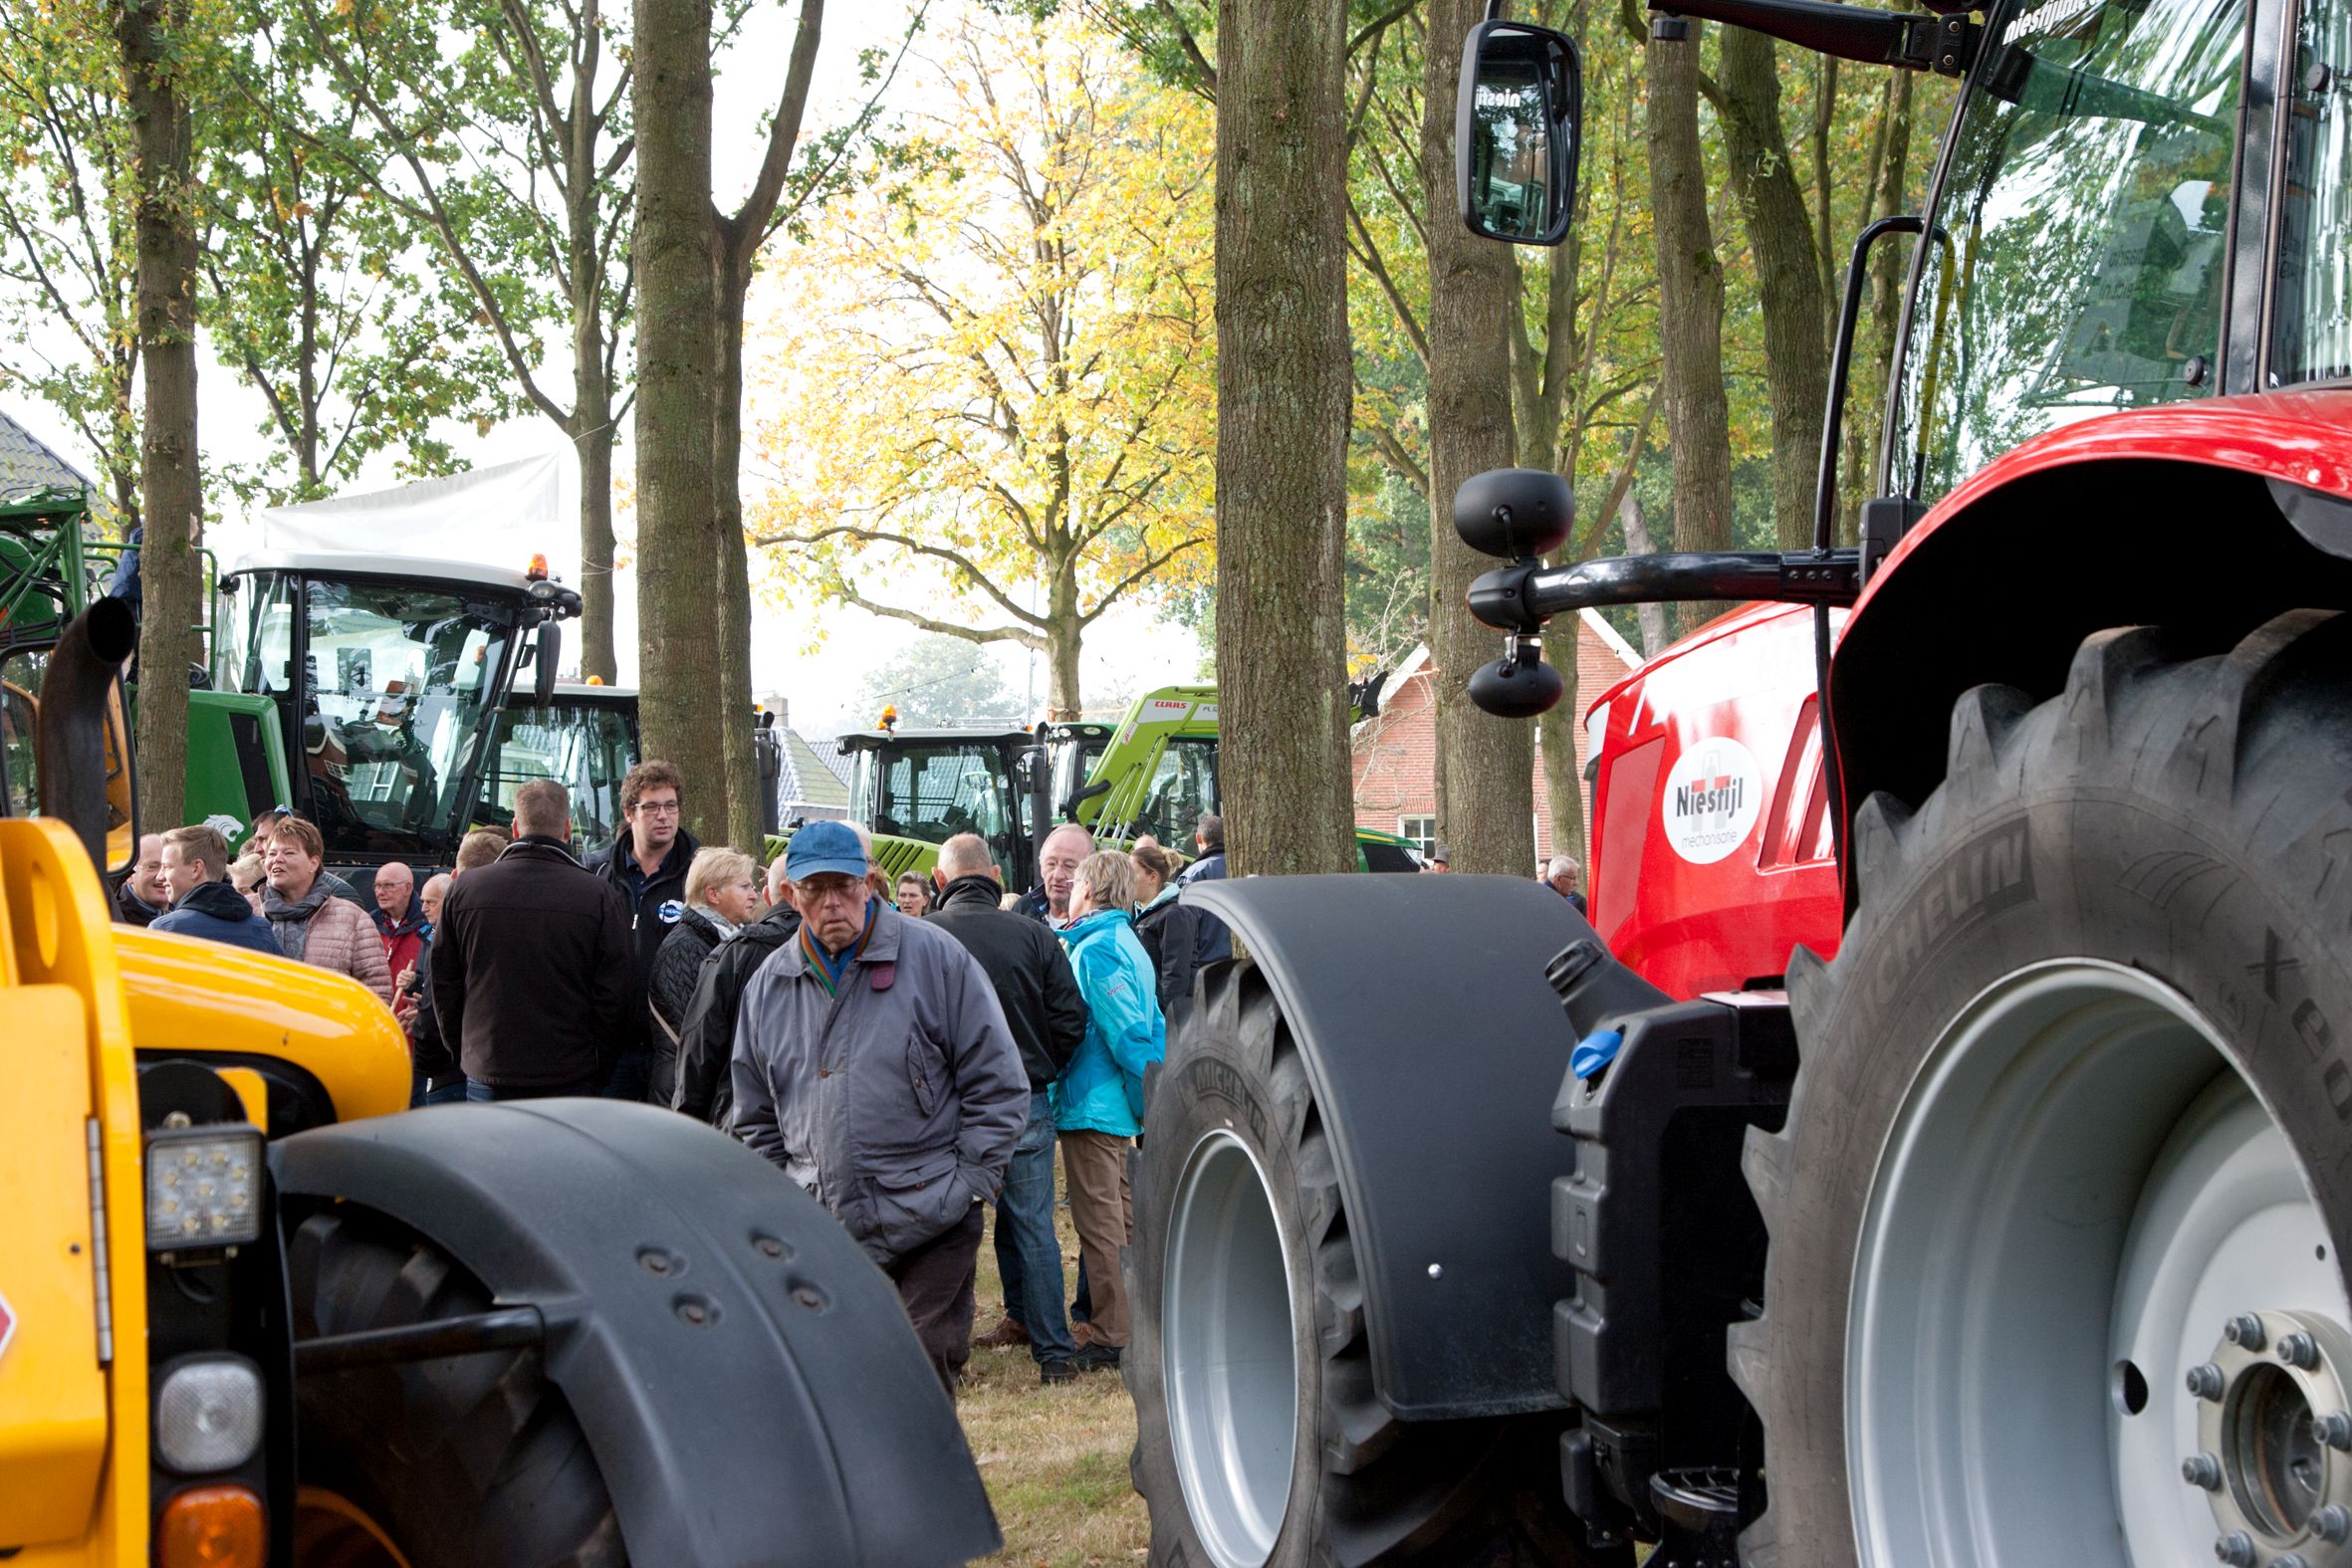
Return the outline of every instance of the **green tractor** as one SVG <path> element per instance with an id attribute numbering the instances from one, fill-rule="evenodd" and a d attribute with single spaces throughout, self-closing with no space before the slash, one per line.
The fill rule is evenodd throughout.
<path id="1" fill-rule="evenodd" d="M 1034 887 L 1042 836 L 1059 821 L 1085 825 L 1105 847 L 1127 848 L 1145 834 L 1188 854 L 1199 817 L 1221 811 L 1216 688 L 1177 685 L 1136 698 L 1118 724 L 1050 721 L 1035 728 L 902 728 L 888 709 L 875 729 L 842 736 L 838 747 L 852 759 L 849 817 L 873 833 L 875 866 L 891 876 L 932 873 L 940 844 L 958 832 L 976 832 L 989 842 L 1009 888 Z M 1388 833 L 1357 829 L 1359 871 L 1416 872 L 1421 865 L 1409 841 Z M 1349 694 L 1359 714 L 1376 713 L 1376 682 L 1367 682 Z M 797 820 L 769 838 L 770 857 L 782 851 Z"/>
<path id="2" fill-rule="evenodd" d="M 1085 722 L 1049 722 L 1039 727 L 1046 748 L 1055 819 L 1077 822 L 1093 831 L 1098 841 L 1126 848 L 1145 835 L 1189 855 L 1199 816 L 1221 812 L 1219 782 L 1219 711 L 1215 686 L 1170 686 L 1139 696 L 1116 726 Z M 1359 872 L 1412 872 L 1421 868 L 1409 839 L 1360 826 L 1356 831 Z M 1380 674 L 1349 687 L 1351 715 L 1358 719 L 1377 716 Z"/>
<path id="3" fill-rule="evenodd" d="M 271 552 L 246 557 L 224 570 L 211 560 L 201 664 L 190 672 L 184 819 L 214 821 L 236 842 L 263 809 L 287 805 L 319 823 L 331 865 L 366 877 L 388 860 L 446 864 L 483 798 L 492 732 L 520 670 L 531 667 L 542 693 L 552 693 L 562 620 L 581 612 L 580 596 L 539 571 L 342 552 Z M 0 507 L 0 693 L 11 808 L 28 812 L 40 806 L 27 741 L 51 651 L 64 624 L 98 598 L 122 547 L 94 540 L 83 493 L 54 489 Z M 118 710 L 109 724 L 110 867 L 126 868 L 136 844 L 127 716 Z"/>

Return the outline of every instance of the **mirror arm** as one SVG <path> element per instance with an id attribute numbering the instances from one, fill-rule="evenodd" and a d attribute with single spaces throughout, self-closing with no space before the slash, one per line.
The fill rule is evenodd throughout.
<path id="1" fill-rule="evenodd" d="M 1500 630 L 1529 636 L 1556 616 L 1587 608 L 1651 602 L 1764 601 L 1849 606 L 1860 591 L 1859 554 L 1853 549 L 1782 554 L 1769 552 L 1677 553 L 1596 559 L 1561 567 L 1529 560 L 1482 574 L 1472 585 L 1467 598 L 1474 617 Z"/>
<path id="2" fill-rule="evenodd" d="M 1816 53 L 1867 64 L 1880 64 L 1956 77 L 1964 75 L 1974 58 L 1982 29 L 1965 14 L 1890 13 L 1821 0 L 1651 0 L 1650 11 L 1665 17 L 1692 17 L 1745 27 Z"/>

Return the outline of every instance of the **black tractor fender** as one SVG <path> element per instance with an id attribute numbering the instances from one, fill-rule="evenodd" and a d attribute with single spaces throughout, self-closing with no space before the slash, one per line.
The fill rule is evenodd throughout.
<path id="1" fill-rule="evenodd" d="M 639 1564 L 923 1565 L 961 1563 L 997 1549 L 1001 1537 L 953 1409 L 918 1344 L 891 1282 L 815 1200 L 761 1156 L 696 1121 L 645 1104 L 568 1099 L 437 1107 L 307 1131 L 274 1142 L 270 1162 L 281 1199 L 339 1201 L 384 1214 L 443 1248 L 483 1281 L 500 1307 L 533 1306 L 545 1320 L 545 1369 L 570 1404 L 603 1472 L 630 1559 Z"/>
<path id="2" fill-rule="evenodd" d="M 1467 875 L 1247 878 L 1190 885 L 1183 899 L 1224 918 L 1267 980 L 1304 1061 L 1329 1139 L 1359 1266 L 1375 1393 L 1384 1407 L 1407 1422 L 1496 1416 L 1565 1408 L 1553 1376 L 1551 1302 L 1573 1288 L 1571 1271 L 1551 1253 L 1547 1195 L 1572 1156 L 1548 1118 L 1575 1040 L 1544 968 L 1566 946 L 1593 933 L 1564 898 L 1531 879 Z"/>

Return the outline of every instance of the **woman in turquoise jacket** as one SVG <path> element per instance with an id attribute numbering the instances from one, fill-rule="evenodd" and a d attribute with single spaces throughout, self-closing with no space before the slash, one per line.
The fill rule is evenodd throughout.
<path id="1" fill-rule="evenodd" d="M 1080 862 L 1071 892 L 1070 923 L 1060 932 L 1090 1016 L 1084 1040 L 1051 1090 L 1084 1273 L 1092 1297 L 1090 1321 L 1075 1325 L 1081 1346 L 1076 1364 L 1084 1368 L 1115 1368 L 1128 1337 L 1128 1309 L 1120 1269 L 1120 1252 L 1130 1238 L 1132 1219 L 1126 1172 L 1128 1143 L 1141 1130 L 1143 1075 L 1150 1065 L 1165 1058 L 1165 1025 L 1157 998 L 1157 974 L 1133 928 L 1133 863 L 1123 854 L 1101 851 Z"/>

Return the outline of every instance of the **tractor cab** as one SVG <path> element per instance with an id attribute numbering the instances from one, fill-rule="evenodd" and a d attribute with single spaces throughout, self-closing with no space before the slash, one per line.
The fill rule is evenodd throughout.
<path id="1" fill-rule="evenodd" d="M 86 493 L 79 489 L 40 489 L 0 500 L 0 815 L 31 816 L 44 810 L 36 738 L 41 702 L 52 653 L 70 619 L 97 595 L 119 547 L 91 537 Z M 126 870 L 132 858 L 132 778 L 127 757 L 128 714 L 118 685 L 107 700 L 103 745 L 107 827 L 106 869 Z"/>
<path id="2" fill-rule="evenodd" d="M 528 643 L 535 661 L 553 655 L 552 624 L 580 611 L 578 594 L 543 577 L 475 563 L 332 553 L 279 552 L 245 558 L 217 583 L 211 677 L 217 690 L 267 699 L 270 735 L 289 764 L 289 804 L 318 823 L 332 864 L 361 866 L 397 859 L 445 861 L 476 818 L 493 732 Z"/>
<path id="3" fill-rule="evenodd" d="M 988 843 L 1009 889 L 1027 888 L 1035 881 L 1036 860 L 1023 788 L 1024 757 L 1037 743 L 1027 730 L 889 730 L 853 733 L 840 739 L 840 750 L 852 758 L 849 819 L 866 825 L 875 837 L 875 865 L 893 876 L 909 870 L 926 871 L 935 863 L 937 847 L 956 834 L 975 831 Z"/>
<path id="4" fill-rule="evenodd" d="M 500 712 L 473 824 L 503 831 L 511 826 L 515 794 L 525 784 L 549 778 L 564 785 L 570 796 L 575 845 L 583 849 L 614 842 L 623 823 L 620 799 L 623 781 L 641 754 L 637 690 L 631 687 L 567 683 L 556 686 L 545 702 L 532 693 L 516 693 Z"/>

